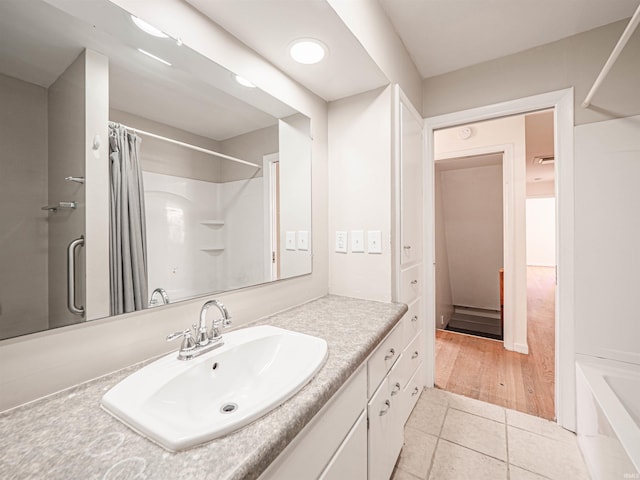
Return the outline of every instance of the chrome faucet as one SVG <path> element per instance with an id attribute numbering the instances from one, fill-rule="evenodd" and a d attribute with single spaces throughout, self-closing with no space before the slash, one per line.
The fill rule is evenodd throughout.
<path id="1" fill-rule="evenodd" d="M 178 355 L 178 360 L 189 360 L 223 345 L 221 330 L 231 324 L 231 318 L 225 306 L 219 301 L 215 299 L 205 302 L 201 310 L 199 320 L 199 324 L 193 324 L 192 327 L 195 334 L 195 339 L 190 328 L 183 331 L 172 333 L 166 337 L 166 341 L 171 341 L 177 338 L 184 337 Z M 220 312 L 222 318 L 212 321 L 211 329 L 207 329 L 206 319 L 208 309 L 212 306 L 216 306 Z"/>
<path id="2" fill-rule="evenodd" d="M 160 303 L 159 302 L 156 298 L 156 294 L 158 294 L 159 295 L 161 300 L 161 304 L 169 304 L 170 302 L 169 297 L 165 289 L 160 287 L 159 287 L 155 289 L 154 289 L 151 295 L 149 303 L 149 306 L 156 306 Z"/>

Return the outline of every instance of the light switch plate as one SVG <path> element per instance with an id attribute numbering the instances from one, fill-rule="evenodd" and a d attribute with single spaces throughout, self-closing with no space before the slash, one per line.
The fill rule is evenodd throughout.
<path id="1" fill-rule="evenodd" d="M 298 231 L 297 234 L 297 249 L 302 251 L 306 251 L 309 250 L 309 232 L 307 231 Z"/>
<path id="2" fill-rule="evenodd" d="M 364 232 L 361 230 L 351 230 L 351 253 L 364 253 Z"/>
<path id="3" fill-rule="evenodd" d="M 346 231 L 336 231 L 335 240 L 335 251 L 339 253 L 347 253 L 347 241 L 348 235 Z"/>
<path id="4" fill-rule="evenodd" d="M 367 239 L 368 245 L 367 250 L 369 254 L 381 254 L 382 252 L 381 231 L 367 231 Z"/>
<path id="5" fill-rule="evenodd" d="M 286 231 L 286 250 L 292 250 L 290 251 L 296 250 L 296 232 L 294 231 Z"/>

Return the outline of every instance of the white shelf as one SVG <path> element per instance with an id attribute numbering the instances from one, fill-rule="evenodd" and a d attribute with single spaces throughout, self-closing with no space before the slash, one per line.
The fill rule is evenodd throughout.
<path id="1" fill-rule="evenodd" d="M 205 248 L 200 248 L 201 251 L 210 252 L 219 252 L 224 251 L 224 247 L 203 247 Z"/>
<path id="2" fill-rule="evenodd" d="M 203 220 L 199 222 L 201 223 L 200 224 L 208 226 L 223 226 L 225 222 L 222 220 Z"/>

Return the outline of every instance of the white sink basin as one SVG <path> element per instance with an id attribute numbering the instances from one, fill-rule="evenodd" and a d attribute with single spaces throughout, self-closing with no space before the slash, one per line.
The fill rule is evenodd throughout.
<path id="1" fill-rule="evenodd" d="M 300 390 L 319 370 L 326 360 L 328 349 L 323 339 L 270 326 L 256 326 L 224 334 L 224 346 L 188 361 L 177 360 L 176 351 L 139 370 L 123 380 L 106 393 L 102 399 L 103 408 L 133 429 L 171 451 L 182 450 L 224 435 L 241 428 L 280 405 Z"/>

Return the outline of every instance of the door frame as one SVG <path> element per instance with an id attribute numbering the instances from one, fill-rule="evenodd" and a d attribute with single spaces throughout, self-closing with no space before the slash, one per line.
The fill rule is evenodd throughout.
<path id="1" fill-rule="evenodd" d="M 265 261 L 264 270 L 265 279 L 278 280 L 279 274 L 280 251 L 279 250 L 279 238 L 280 232 L 274 226 L 278 214 L 276 205 L 277 189 L 277 180 L 275 170 L 276 164 L 279 164 L 279 153 L 272 153 L 263 156 L 263 166 L 262 170 L 263 174 L 264 212 L 264 233 L 265 231 L 264 254 Z M 273 260 L 273 255 L 275 255 L 275 263 Z"/>
<path id="2" fill-rule="evenodd" d="M 427 350 L 429 354 L 426 365 L 426 385 L 433 388 L 435 376 L 435 266 L 434 181 L 434 130 L 508 116 L 552 108 L 554 109 L 554 123 L 556 170 L 555 194 L 556 198 L 556 281 L 557 286 L 555 312 L 555 408 L 557 424 L 574 432 L 576 425 L 575 349 L 574 302 L 574 201 L 574 88 L 570 88 L 432 117 L 425 119 L 424 129 L 425 135 L 424 202 L 424 243 L 425 267 L 423 271 L 425 289 L 423 293 L 426 317 L 427 335 Z"/>

